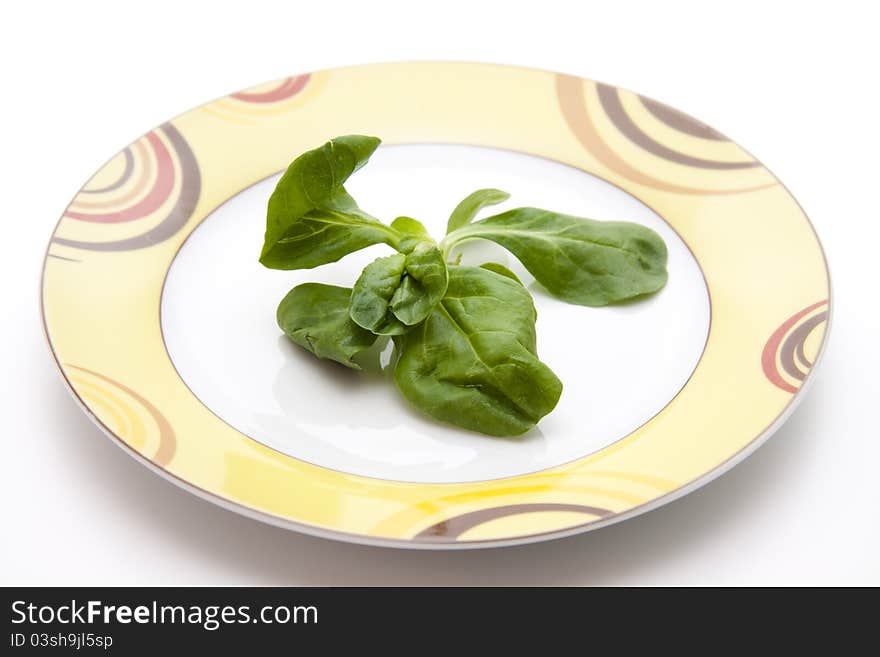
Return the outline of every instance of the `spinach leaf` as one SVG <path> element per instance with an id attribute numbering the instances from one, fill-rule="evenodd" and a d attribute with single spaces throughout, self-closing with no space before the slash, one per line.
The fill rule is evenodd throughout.
<path id="1" fill-rule="evenodd" d="M 401 234 L 399 245 L 399 250 L 404 253 L 410 253 L 420 242 L 427 241 L 434 243 L 424 225 L 415 219 L 405 216 L 401 216 L 392 221 L 391 227 Z"/>
<path id="2" fill-rule="evenodd" d="M 349 316 L 349 303 L 351 289 L 315 283 L 306 283 L 295 287 L 286 295 L 279 305 L 276 314 L 278 325 L 292 341 L 323 359 L 330 359 L 354 369 L 362 369 L 352 358 L 360 352 L 370 347 L 376 341 L 376 336 L 353 322 Z"/>
<path id="3" fill-rule="evenodd" d="M 494 272 L 511 279 L 522 285 L 521 280 L 509 269 L 503 265 L 493 262 L 481 264 L 480 267 Z"/>
<path id="4" fill-rule="evenodd" d="M 601 222 L 534 208 L 518 208 L 460 227 L 444 239 L 440 246 L 447 255 L 454 245 L 466 239 L 481 238 L 493 241 L 512 252 L 550 293 L 568 302 L 588 306 L 601 306 L 630 299 L 655 292 L 665 285 L 667 278 L 667 250 L 664 242 L 656 232 L 642 225 L 625 222 Z"/>
<path id="5" fill-rule="evenodd" d="M 365 164 L 380 143 L 379 138 L 356 135 L 334 138 L 322 146 L 297 157 L 290 165 L 271 195 L 268 205 L 265 237 L 260 262 L 267 267 L 277 269 L 305 269 L 336 261 L 348 254 L 376 243 L 387 243 L 396 247 L 399 237 L 397 232 L 360 209 L 342 185 L 349 176 Z"/>
<path id="6" fill-rule="evenodd" d="M 490 435 L 511 436 L 525 433 L 556 406 L 562 390 L 562 383 L 536 355 L 535 321 L 536 314 L 531 297 L 525 288 L 503 275 L 480 267 L 450 266 L 448 288 L 445 296 L 423 323 L 394 339 L 399 356 L 394 372 L 395 382 L 408 401 L 436 419 Z"/>
<path id="7" fill-rule="evenodd" d="M 447 277 L 446 264 L 440 251 L 432 242 L 420 242 L 409 254 L 398 253 L 388 257 L 379 258 L 366 267 L 353 288 L 350 307 L 350 316 L 358 325 L 380 335 L 397 335 L 406 331 L 408 327 L 423 321 L 442 297 L 447 288 Z"/>
<path id="8" fill-rule="evenodd" d="M 404 324 L 411 326 L 423 321 L 442 298 L 447 289 L 448 277 L 446 263 L 440 250 L 433 242 L 421 242 L 406 256 L 405 267 L 406 274 L 391 299 L 392 312 Z"/>
<path id="9" fill-rule="evenodd" d="M 407 255 L 398 253 L 391 256 L 379 258 L 367 265 L 353 287 L 349 309 L 350 317 L 357 325 L 379 335 L 396 335 L 404 332 L 408 327 L 392 313 L 392 299 L 400 287 L 404 274 Z"/>
<path id="10" fill-rule="evenodd" d="M 510 195 L 503 191 L 495 189 L 481 189 L 474 192 L 461 201 L 452 212 L 447 223 L 447 234 L 471 222 L 481 209 L 504 202 L 508 199 Z"/>

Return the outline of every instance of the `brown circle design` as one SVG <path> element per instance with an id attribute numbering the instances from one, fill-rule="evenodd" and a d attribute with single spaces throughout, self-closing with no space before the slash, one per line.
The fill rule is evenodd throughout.
<path id="1" fill-rule="evenodd" d="M 103 241 L 90 241 L 71 239 L 54 235 L 51 242 L 59 245 L 94 251 L 122 251 L 146 248 L 167 240 L 178 232 L 193 214 L 201 193 L 201 177 L 198 165 L 192 150 L 180 133 L 171 123 L 165 123 L 122 151 L 125 162 L 122 174 L 110 184 L 97 189 L 85 188 L 79 193 L 65 213 L 63 221 L 79 221 L 107 225 L 107 235 L 113 235 L 113 225 L 149 221 L 150 227 L 140 234 L 122 239 Z M 158 221 L 152 220 L 176 193 L 172 206 Z"/>
<path id="2" fill-rule="evenodd" d="M 597 85 L 598 97 L 605 112 L 617 129 L 631 141 L 645 150 L 664 159 L 677 163 L 699 168 L 710 169 L 734 169 L 751 168 L 761 166 L 755 159 L 739 162 L 727 162 L 700 158 L 669 148 L 652 137 L 635 122 L 626 111 L 621 101 L 619 89 L 601 83 Z M 715 140 L 725 140 L 718 132 Z M 688 134 L 693 135 L 694 130 L 687 130 Z"/>
<path id="3" fill-rule="evenodd" d="M 125 161 L 124 169 L 119 178 L 107 185 L 99 188 L 83 188 L 79 193 L 86 194 L 101 194 L 113 191 L 125 184 L 132 176 L 134 169 L 134 158 L 131 146 L 124 148 L 122 154 Z"/>
<path id="4" fill-rule="evenodd" d="M 766 377 L 774 385 L 787 392 L 796 393 L 812 367 L 814 363 L 806 356 L 804 347 L 807 339 L 814 329 L 828 320 L 828 309 L 818 310 L 828 305 L 828 299 L 810 305 L 787 318 L 769 337 L 762 352 L 761 363 Z"/>
<path id="5" fill-rule="evenodd" d="M 280 102 L 288 99 L 296 95 L 305 88 L 311 77 L 309 73 L 285 78 L 279 82 L 277 86 L 267 91 L 258 92 L 250 91 L 244 91 L 231 94 L 230 98 L 245 102 L 262 104 Z"/>
<path id="6" fill-rule="evenodd" d="M 437 523 L 423 530 L 414 536 L 414 540 L 425 542 L 454 542 L 465 532 L 489 521 L 505 517 L 528 513 L 550 511 L 574 512 L 592 515 L 602 518 L 613 514 L 612 510 L 596 507 L 576 504 L 558 503 L 526 503 L 481 509 L 453 517 Z"/>
<path id="7" fill-rule="evenodd" d="M 151 458 L 158 466 L 167 466 L 175 454 L 177 442 L 174 430 L 170 423 L 161 411 L 152 403 L 144 397 L 129 387 L 107 376 L 95 371 L 67 363 L 65 367 L 84 373 L 107 384 L 113 389 L 122 392 L 125 396 L 134 401 L 134 405 L 130 402 L 124 405 L 135 415 L 145 414 L 150 417 L 158 428 L 158 445 Z"/>
<path id="8" fill-rule="evenodd" d="M 667 192 L 691 195 L 726 195 L 758 190 L 775 186 L 779 183 L 773 179 L 765 183 L 719 188 L 717 178 L 707 178 L 705 187 L 680 184 L 674 180 L 647 173 L 612 146 L 602 134 L 596 123 L 596 111 L 603 113 L 617 131 L 631 143 L 643 151 L 671 163 L 688 167 L 690 171 L 689 180 L 701 180 L 693 175 L 699 171 L 719 173 L 725 171 L 731 176 L 738 171 L 763 168 L 762 164 L 744 152 L 742 161 L 723 161 L 695 155 L 671 148 L 651 136 L 647 128 L 639 125 L 623 106 L 620 89 L 601 83 L 590 84 L 588 89 L 582 79 L 559 73 L 556 77 L 557 98 L 565 121 L 581 145 L 610 170 L 631 182 Z M 661 103 L 638 96 L 639 101 L 651 115 L 668 127 L 690 137 L 696 136 L 714 141 L 729 141 L 722 135 L 696 120 Z M 600 110 L 589 110 L 585 93 L 595 93 Z"/>
<path id="9" fill-rule="evenodd" d="M 700 138 L 719 141 L 730 141 L 728 138 L 709 126 L 694 118 L 678 110 L 653 99 L 640 95 L 639 99 L 646 110 L 662 123 L 671 128 L 688 135 Z"/>

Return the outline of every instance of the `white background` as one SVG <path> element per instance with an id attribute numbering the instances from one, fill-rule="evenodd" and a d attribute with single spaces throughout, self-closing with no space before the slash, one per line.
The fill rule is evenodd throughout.
<path id="1" fill-rule="evenodd" d="M 878 123 L 876 18 L 868 15 L 870 3 L 700 3 L 450 2 L 290 2 L 182 3 L 7 2 L 0 18 L 3 220 L 2 408 L 5 425 L 0 472 L 3 529 L 0 541 L 0 584 L 303 584 L 324 585 L 515 584 L 534 585 L 779 584 L 880 584 L 878 380 L 880 376 L 877 261 L 880 130 Z M 429 553 L 367 548 L 300 536 L 231 514 L 189 495 L 145 470 L 104 437 L 70 399 L 40 336 L 38 281 L 44 245 L 69 199 L 96 168 L 133 138 L 184 109 L 258 82 L 324 67 L 399 59 L 450 59 L 513 63 L 591 77 L 638 91 L 691 113 L 742 143 L 783 180 L 809 213 L 828 253 L 834 285 L 834 319 L 830 346 L 812 388 L 790 421 L 758 452 L 717 481 L 661 510 L 591 534 L 533 546 L 473 552 Z"/>

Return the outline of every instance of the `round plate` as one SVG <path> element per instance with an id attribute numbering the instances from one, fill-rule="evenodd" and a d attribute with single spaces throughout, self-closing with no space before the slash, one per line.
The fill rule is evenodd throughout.
<path id="1" fill-rule="evenodd" d="M 399 63 L 346 68 L 294 76 L 215 100 L 155 128 L 112 158 L 77 194 L 54 230 L 43 269 L 42 306 L 46 336 L 66 381 L 89 415 L 129 453 L 172 481 L 225 507 L 277 525 L 340 540 L 412 548 L 489 547 L 553 538 L 600 527 L 657 507 L 711 480 L 748 455 L 785 419 L 802 393 L 826 342 L 830 287 L 823 251 L 805 214 L 781 183 L 746 151 L 702 123 L 656 101 L 602 83 L 536 70 L 468 63 Z M 668 286 L 648 300 L 607 308 L 570 307 L 546 296 L 506 252 L 477 243 L 464 249 L 464 261 L 502 260 L 524 275 L 538 307 L 539 351 L 566 386 L 558 408 L 521 439 L 493 439 L 431 422 L 405 405 L 387 379 L 387 353 L 377 354 L 376 370 L 358 374 L 314 359 L 285 340 L 274 324 L 274 307 L 287 289 L 308 279 L 349 286 L 380 246 L 306 273 L 269 271 L 258 265 L 266 202 L 278 175 L 295 155 L 348 132 L 380 136 L 384 144 L 347 186 L 360 205 L 378 216 L 416 215 L 436 234 L 457 200 L 478 187 L 499 187 L 512 193 L 511 205 L 534 205 L 581 216 L 637 221 L 660 232 L 670 249 Z"/>

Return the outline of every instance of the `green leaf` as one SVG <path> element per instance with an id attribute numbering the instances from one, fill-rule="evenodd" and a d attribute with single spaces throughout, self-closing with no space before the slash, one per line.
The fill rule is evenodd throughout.
<path id="1" fill-rule="evenodd" d="M 401 234 L 399 250 L 404 253 L 410 253 L 420 242 L 427 241 L 434 243 L 424 225 L 415 219 L 405 216 L 401 216 L 392 221 L 391 227 Z"/>
<path id="2" fill-rule="evenodd" d="M 398 335 L 424 320 L 442 297 L 447 288 L 447 277 L 446 264 L 437 246 L 429 242 L 421 242 L 411 253 L 379 258 L 366 267 L 353 288 L 350 307 L 350 316 L 359 326 L 381 335 Z"/>
<path id="3" fill-rule="evenodd" d="M 392 298 L 400 286 L 404 274 L 407 255 L 398 253 L 391 256 L 379 258 L 367 265 L 353 287 L 349 309 L 350 318 L 361 327 L 379 335 L 394 335 L 403 333 L 407 328 L 391 311 Z"/>
<path id="4" fill-rule="evenodd" d="M 480 267 L 494 272 L 511 279 L 522 285 L 521 280 L 509 269 L 503 265 L 493 262 L 481 264 Z"/>
<path id="5" fill-rule="evenodd" d="M 471 194 L 459 203 L 450 215 L 447 226 L 447 234 L 469 223 L 473 220 L 480 210 L 486 207 L 499 204 L 507 200 L 510 195 L 503 191 L 495 189 L 480 189 Z"/>
<path id="6" fill-rule="evenodd" d="M 397 318 L 406 325 L 411 326 L 424 321 L 446 292 L 448 281 L 447 267 L 442 254 L 435 244 L 423 241 L 406 256 L 405 269 L 406 273 L 391 300 L 392 311 Z"/>
<path id="7" fill-rule="evenodd" d="M 399 216 L 391 222 L 391 227 L 396 229 L 401 233 L 415 236 L 419 236 L 425 239 L 429 239 L 430 237 L 426 228 L 422 223 L 415 219 L 407 216 Z"/>
<path id="8" fill-rule="evenodd" d="M 667 250 L 662 238 L 656 232 L 642 225 L 625 222 L 601 222 L 534 208 L 518 208 L 484 219 L 460 228 L 445 238 L 441 246 L 446 254 L 456 244 L 466 239 L 481 238 L 493 241 L 512 252 L 550 293 L 568 302 L 588 306 L 601 306 L 630 299 L 655 292 L 663 287 L 667 280 Z"/>
<path id="9" fill-rule="evenodd" d="M 306 283 L 293 288 L 280 303 L 276 314 L 278 325 L 292 341 L 323 359 L 330 359 L 354 369 L 362 369 L 353 359 L 355 355 L 371 346 L 376 341 L 376 336 L 353 322 L 348 314 L 351 289 L 316 283 Z"/>
<path id="10" fill-rule="evenodd" d="M 535 323 L 536 314 L 531 297 L 525 288 L 503 275 L 478 267 L 450 266 L 448 288 L 445 296 L 424 322 L 406 333 L 394 338 L 399 355 L 394 374 L 396 383 L 408 401 L 436 419 L 490 435 L 511 436 L 525 433 L 556 406 L 562 390 L 562 384 L 549 368 L 538 359 L 536 352 Z"/>
<path id="11" fill-rule="evenodd" d="M 360 209 L 342 186 L 349 176 L 365 164 L 380 142 L 379 138 L 356 135 L 350 135 L 336 138 L 318 148 L 300 155 L 290 165 L 278 183 L 268 203 L 265 239 L 259 262 L 267 267 L 277 269 L 305 269 L 336 261 L 350 253 L 377 243 L 386 243 L 397 247 L 398 233 Z"/>

